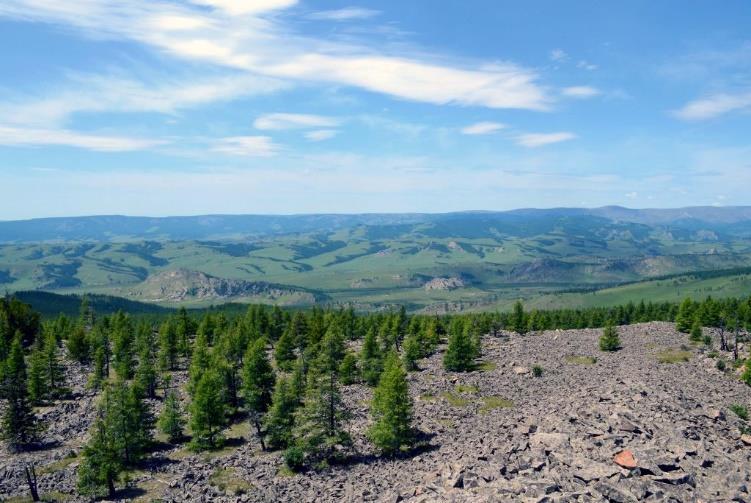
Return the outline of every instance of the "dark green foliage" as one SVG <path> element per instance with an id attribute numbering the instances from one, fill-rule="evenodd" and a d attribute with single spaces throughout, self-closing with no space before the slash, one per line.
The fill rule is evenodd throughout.
<path id="1" fill-rule="evenodd" d="M 296 337 L 291 328 L 287 330 L 285 330 L 277 342 L 274 351 L 274 356 L 277 367 L 282 370 L 289 371 L 296 359 L 295 349 Z"/>
<path id="2" fill-rule="evenodd" d="M 105 388 L 98 406 L 97 419 L 93 425 L 91 438 L 83 450 L 83 459 L 78 472 L 78 485 L 80 493 L 94 496 L 107 494 L 111 499 L 114 495 L 115 483 L 123 469 L 128 466 L 132 466 L 142 458 L 151 442 L 150 432 L 153 422 L 149 410 L 142 400 L 137 386 L 129 386 L 121 380 Z"/>
<path id="3" fill-rule="evenodd" d="M 403 361 L 408 371 L 417 370 L 417 360 L 423 356 L 422 351 L 422 345 L 418 335 L 409 335 L 404 339 L 403 348 Z"/>
<path id="4" fill-rule="evenodd" d="M 447 349 L 444 355 L 443 361 L 444 369 L 452 371 L 467 371 L 472 369 L 476 353 L 476 348 L 468 331 L 461 325 L 452 325 Z"/>
<path id="5" fill-rule="evenodd" d="M 533 365 L 532 369 L 532 373 L 534 377 L 542 377 L 544 370 L 542 366 L 538 365 Z"/>
<path id="6" fill-rule="evenodd" d="M 741 419 L 745 421 L 748 420 L 749 415 L 746 407 L 742 405 L 738 404 L 733 404 L 729 406 L 729 409 Z"/>
<path id="7" fill-rule="evenodd" d="M 715 366 L 716 366 L 717 370 L 724 372 L 726 369 L 726 364 L 725 360 L 721 359 L 718 359 Z"/>
<path id="8" fill-rule="evenodd" d="M 42 403 L 48 396 L 48 388 L 44 373 L 44 349 L 41 345 L 38 338 L 32 348 L 30 356 L 28 360 L 27 385 L 29 398 L 33 404 L 38 405 Z"/>
<path id="9" fill-rule="evenodd" d="M 4 339 L 0 343 L 0 348 L 4 347 L 8 351 L 17 332 L 21 334 L 22 347 L 26 347 L 33 344 L 36 336 L 39 332 L 40 326 L 40 317 L 39 313 L 33 310 L 30 305 L 25 303 L 14 297 L 0 297 L 0 336 Z"/>
<path id="10" fill-rule="evenodd" d="M 66 345 L 69 354 L 71 358 L 79 362 L 84 363 L 88 362 L 90 356 L 89 351 L 89 341 L 83 325 L 80 324 L 75 327 L 69 336 Z"/>
<path id="11" fill-rule="evenodd" d="M 676 329 L 685 333 L 689 332 L 695 320 L 695 315 L 696 309 L 693 302 L 690 298 L 686 298 L 680 305 L 675 319 L 676 323 Z"/>
<path id="12" fill-rule="evenodd" d="M 334 445 L 346 446 L 352 443 L 343 423 L 350 417 L 342 401 L 338 379 L 339 364 L 344 352 L 344 343 L 343 336 L 339 328 L 334 325 L 329 328 L 320 344 L 320 353 L 308 375 L 308 380 L 302 406 L 295 412 L 294 443 L 313 459 L 329 459 L 333 454 Z"/>
<path id="13" fill-rule="evenodd" d="M 26 369 L 22 346 L 22 333 L 18 330 L 10 348 L 9 355 L 4 363 L 3 378 L 0 389 L 2 396 L 7 401 L 0 422 L 0 439 L 6 440 L 11 450 L 21 450 L 36 440 L 41 427 L 34 414 L 29 400 Z"/>
<path id="14" fill-rule="evenodd" d="M 300 471 L 304 466 L 304 459 L 305 453 L 300 447 L 296 446 L 290 446 L 285 450 L 284 455 L 284 460 L 287 467 L 294 472 Z"/>
<path id="15" fill-rule="evenodd" d="M 266 345 L 264 337 L 250 344 L 244 360 L 243 375 L 243 392 L 245 403 L 251 422 L 255 426 L 258 437 L 264 450 L 265 446 L 261 429 L 261 423 L 263 415 L 267 410 L 271 402 L 271 396 L 275 381 L 275 375 L 266 354 Z"/>
<path id="16" fill-rule="evenodd" d="M 148 398 L 155 398 L 158 378 L 157 365 L 157 359 L 154 336 L 151 328 L 147 325 L 141 325 L 138 330 L 136 341 L 136 345 L 138 354 L 138 362 L 133 379 Z"/>
<path id="17" fill-rule="evenodd" d="M 184 420 L 177 395 L 174 391 L 167 393 L 165 401 L 164 408 L 158 420 L 158 427 L 161 432 L 166 435 L 170 443 L 178 443 L 183 437 Z"/>
<path id="18" fill-rule="evenodd" d="M 509 322 L 509 328 L 521 335 L 525 334 L 527 332 L 528 326 L 527 318 L 521 301 L 518 301 L 514 304 L 512 313 Z"/>
<path id="19" fill-rule="evenodd" d="M 175 325 L 171 319 L 169 319 L 160 325 L 159 332 L 159 360 L 160 368 L 164 370 L 173 370 L 176 368 L 178 353 L 178 335 Z"/>
<path id="20" fill-rule="evenodd" d="M 380 349 L 376 337 L 375 330 L 371 328 L 367 333 L 364 340 L 360 355 L 361 365 L 361 371 L 363 378 L 368 385 L 375 386 L 379 379 L 383 363 Z"/>
<path id="21" fill-rule="evenodd" d="M 299 399 L 292 386 L 290 379 L 285 377 L 277 379 L 272 397 L 271 405 L 264 419 L 264 425 L 266 432 L 269 447 L 273 449 L 279 449 L 287 447 L 292 442 L 292 430 L 294 422 L 294 413 L 299 404 Z"/>
<path id="22" fill-rule="evenodd" d="M 93 496 L 101 496 L 106 494 L 110 500 L 115 499 L 115 483 L 125 467 L 116 446 L 117 442 L 113 431 L 109 426 L 104 418 L 100 416 L 96 420 L 92 428 L 92 436 L 82 452 L 82 461 L 78 469 L 78 489 L 81 494 Z"/>
<path id="23" fill-rule="evenodd" d="M 620 349 L 620 340 L 617 328 L 611 323 L 608 323 L 603 330 L 603 334 L 601 336 L 599 340 L 599 347 L 601 351 L 611 352 Z"/>
<path id="24" fill-rule="evenodd" d="M 223 398 L 223 381 L 215 369 L 209 368 L 202 375 L 197 383 L 190 409 L 191 414 L 190 425 L 193 436 L 191 443 L 192 448 L 199 451 L 219 447 L 222 443 L 221 429 L 226 423 L 226 407 Z"/>
<path id="25" fill-rule="evenodd" d="M 113 316 L 110 323 L 111 328 L 113 348 L 112 353 L 114 369 L 118 377 L 124 380 L 128 380 L 133 376 L 134 368 L 134 333 L 132 323 L 127 315 L 120 311 Z"/>
<path id="26" fill-rule="evenodd" d="M 360 372 L 358 366 L 358 358 L 353 352 L 347 351 L 343 359 L 339 368 L 340 380 L 342 384 L 347 385 L 356 383 L 360 381 Z"/>
<path id="27" fill-rule="evenodd" d="M 199 380 L 209 367 L 211 362 L 207 339 L 207 332 L 199 330 L 195 340 L 188 375 L 188 382 L 187 389 L 190 394 L 193 395 Z"/>
<path id="28" fill-rule="evenodd" d="M 374 396 L 371 405 L 371 416 L 373 420 L 373 425 L 368 431 L 367 436 L 380 451 L 387 455 L 393 455 L 401 449 L 409 447 L 413 439 L 412 420 L 412 412 L 413 406 L 406 377 L 406 372 L 395 353 L 391 353 L 386 360 L 384 369 L 378 385 L 374 391 Z"/>
<path id="29" fill-rule="evenodd" d="M 700 319 L 697 317 L 694 322 L 691 328 L 690 333 L 689 339 L 694 342 L 698 342 L 702 341 L 703 337 L 703 331 Z"/>

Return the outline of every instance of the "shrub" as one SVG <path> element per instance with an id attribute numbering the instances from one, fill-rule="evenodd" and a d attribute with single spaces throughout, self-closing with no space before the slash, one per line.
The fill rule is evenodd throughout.
<path id="1" fill-rule="evenodd" d="M 716 363 L 716 369 L 724 372 L 726 369 L 726 364 L 724 360 L 722 359 L 718 359 Z"/>
<path id="2" fill-rule="evenodd" d="M 542 367 L 539 365 L 534 365 L 532 368 L 532 373 L 534 377 L 541 377 L 543 374 L 543 367 Z"/>
<path id="3" fill-rule="evenodd" d="M 746 407 L 739 404 L 733 404 L 729 406 L 730 410 L 737 415 L 740 419 L 744 420 L 744 421 L 748 419 L 748 411 Z"/>
<path id="4" fill-rule="evenodd" d="M 284 460 L 287 467 L 291 470 L 296 472 L 301 470 L 304 465 L 304 454 L 303 450 L 299 447 L 295 446 L 291 446 L 284 451 Z"/>
<path id="5" fill-rule="evenodd" d="M 600 350 L 612 352 L 618 350 L 620 347 L 620 342 L 619 335 L 617 329 L 613 326 L 612 322 L 608 322 L 603 331 L 603 333 L 599 340 L 599 344 Z"/>
<path id="6" fill-rule="evenodd" d="M 703 342 L 705 346 L 709 346 L 708 347 L 712 345 L 712 339 L 710 335 L 708 334 L 707 334 L 703 336 Z"/>

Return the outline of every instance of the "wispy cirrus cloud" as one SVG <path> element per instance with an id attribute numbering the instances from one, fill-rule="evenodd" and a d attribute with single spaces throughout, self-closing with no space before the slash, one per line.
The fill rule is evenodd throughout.
<path id="1" fill-rule="evenodd" d="M 215 140 L 211 150 L 220 153 L 234 156 L 253 157 L 269 157 L 275 155 L 279 150 L 279 146 L 273 142 L 272 138 L 265 136 L 234 136 L 222 138 Z"/>
<path id="2" fill-rule="evenodd" d="M 164 141 L 144 138 L 79 133 L 64 129 L 50 129 L 6 126 L 0 125 L 0 145 L 33 147 L 38 146 L 66 146 L 102 152 L 117 152 L 141 150 L 164 144 Z"/>
<path id="3" fill-rule="evenodd" d="M 328 128 L 337 126 L 340 122 L 338 118 L 311 114 L 287 113 L 272 113 L 260 116 L 254 122 L 254 128 L 261 130 L 284 130 L 295 129 L 318 128 Z"/>
<path id="4" fill-rule="evenodd" d="M 297 35 L 278 18 L 268 16 L 296 4 L 295 0 L 263 0 L 256 2 L 237 0 L 196 0 L 195 7 L 156 0 L 133 0 L 129 2 L 78 0 L 56 3 L 37 0 L 6 0 L 0 6 L 0 17 L 60 24 L 80 30 L 89 36 L 132 40 L 174 57 L 237 69 L 264 76 L 308 83 L 325 83 L 350 86 L 403 99 L 436 104 L 474 105 L 495 108 L 542 110 L 549 109 L 553 99 L 539 82 L 536 71 L 511 63 L 475 64 L 452 64 L 423 57 L 383 55 L 376 45 L 363 41 L 351 44 Z M 165 28 L 161 30 L 143 30 L 155 23 Z"/>
<path id="5" fill-rule="evenodd" d="M 679 109 L 674 111 L 672 115 L 684 120 L 694 121 L 710 119 L 736 111 L 751 110 L 751 91 L 747 91 L 736 94 L 730 94 L 722 93 L 709 95 L 689 102 Z"/>
<path id="6" fill-rule="evenodd" d="M 571 140 L 576 138 L 576 134 L 569 132 L 555 132 L 553 133 L 529 133 L 520 135 L 515 138 L 517 144 L 524 147 L 531 148 L 541 147 L 547 145 Z"/>
<path id="7" fill-rule="evenodd" d="M 335 130 L 327 130 L 316 130 L 305 133 L 305 138 L 311 141 L 322 141 L 330 139 L 335 137 L 339 132 Z"/>
<path id="8" fill-rule="evenodd" d="M 495 122 L 479 122 L 467 126 L 461 129 L 462 134 L 469 135 L 485 135 L 497 132 L 498 131 L 507 127 L 506 125 L 501 123 Z"/>
<path id="9" fill-rule="evenodd" d="M 572 86 L 570 87 L 566 87 L 561 90 L 561 94 L 566 97 L 583 99 L 593 97 L 602 93 L 599 90 L 593 87 L 589 86 Z"/>
<path id="10" fill-rule="evenodd" d="M 312 13 L 307 16 L 309 19 L 329 21 L 346 21 L 356 19 L 366 19 L 374 17 L 380 14 L 380 11 L 372 9 L 357 7 L 347 7 L 339 9 L 322 11 Z"/>

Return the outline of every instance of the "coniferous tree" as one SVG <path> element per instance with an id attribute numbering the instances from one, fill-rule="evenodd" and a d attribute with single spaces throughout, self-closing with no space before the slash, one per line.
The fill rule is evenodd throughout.
<path id="1" fill-rule="evenodd" d="M 211 362 L 206 333 L 200 330 L 195 339 L 188 375 L 188 383 L 187 388 L 191 396 L 195 391 L 198 382 L 204 373 L 209 367 Z"/>
<path id="2" fill-rule="evenodd" d="M 379 346 L 376 337 L 375 330 L 371 327 L 366 334 L 360 354 L 362 374 L 363 378 L 369 386 L 374 386 L 377 384 L 382 368 L 383 363 Z"/>
<path id="3" fill-rule="evenodd" d="M 105 354 L 105 350 L 102 346 L 98 346 L 94 352 L 93 365 L 93 369 L 88 381 L 88 387 L 95 389 L 101 389 L 103 383 L 107 378 L 106 373 Z"/>
<path id="4" fill-rule="evenodd" d="M 695 307 L 693 301 L 689 298 L 685 298 L 682 302 L 679 307 L 676 317 L 676 329 L 681 332 L 685 333 L 689 332 L 694 322 L 695 316 Z"/>
<path id="5" fill-rule="evenodd" d="M 48 326 L 48 329 L 44 330 L 42 354 L 42 359 L 44 363 L 44 376 L 49 394 L 57 396 L 62 392 L 65 385 L 65 379 L 63 369 L 59 359 L 58 346 L 58 339 L 53 328 Z"/>
<path id="6" fill-rule="evenodd" d="M 127 380 L 133 376 L 134 367 L 133 346 L 133 330 L 132 325 L 128 317 L 122 311 L 118 311 L 113 317 L 111 324 L 113 336 L 113 348 L 112 353 L 115 373 L 122 379 Z"/>
<path id="7" fill-rule="evenodd" d="M 221 429 L 226 423 L 226 408 L 223 396 L 223 382 L 217 371 L 213 368 L 209 368 L 203 373 L 196 386 L 190 408 L 191 415 L 190 420 L 190 426 L 193 436 L 191 443 L 192 448 L 199 451 L 219 447 L 223 441 L 221 434 Z"/>
<path id="8" fill-rule="evenodd" d="M 45 378 L 45 366 L 43 348 L 41 344 L 42 341 L 37 338 L 32 348 L 28 363 L 27 376 L 27 386 L 30 401 L 35 405 L 39 405 L 47 398 L 49 390 L 48 391 L 47 382 Z"/>
<path id="9" fill-rule="evenodd" d="M 163 411 L 159 417 L 158 422 L 158 427 L 161 432 L 167 436 L 169 442 L 174 444 L 180 441 L 183 437 L 184 420 L 182 414 L 178 397 L 176 393 L 173 391 L 167 394 Z"/>
<path id="10" fill-rule="evenodd" d="M 374 445 L 385 454 L 392 455 L 398 452 L 402 448 L 410 445 L 413 438 L 412 421 L 412 412 L 413 406 L 406 377 L 406 372 L 395 353 L 391 353 L 386 360 L 385 366 L 378 385 L 375 390 L 371 406 L 371 416 L 373 420 L 373 425 L 368 431 L 367 435 Z"/>
<path id="11" fill-rule="evenodd" d="M 701 322 L 699 317 L 697 316 L 692 325 L 691 328 L 689 337 L 692 342 L 698 342 L 702 341 L 703 337 L 703 331 Z"/>
<path id="12" fill-rule="evenodd" d="M 266 354 L 266 344 L 265 339 L 261 338 L 250 345 L 244 359 L 243 376 L 243 392 L 246 406 L 248 410 L 250 419 L 255 428 L 263 450 L 266 449 L 261 428 L 263 415 L 268 409 L 271 399 L 271 394 L 274 387 L 275 378 L 273 370 Z"/>
<path id="13" fill-rule="evenodd" d="M 135 382 L 148 398 L 155 398 L 157 385 L 158 375 L 156 365 L 155 341 L 151 327 L 147 325 L 141 325 L 138 330 L 136 341 L 136 345 L 138 356 L 138 364 L 135 371 L 134 378 Z"/>
<path id="14" fill-rule="evenodd" d="M 307 369 L 305 361 L 302 356 L 299 356 L 293 367 L 290 380 L 290 387 L 298 403 L 301 404 L 305 392 Z"/>
<path id="15" fill-rule="evenodd" d="M 510 328 L 516 332 L 520 335 L 524 335 L 527 331 L 527 322 L 525 313 L 523 305 L 521 301 L 516 301 L 513 307 L 510 322 Z"/>
<path id="16" fill-rule="evenodd" d="M 118 379 L 108 391 L 110 399 L 106 405 L 105 416 L 123 463 L 130 466 L 142 458 L 151 442 L 151 429 L 153 425 L 153 419 L 149 409 L 143 399 L 143 391 L 136 384 L 130 385 Z"/>
<path id="17" fill-rule="evenodd" d="M 351 441 L 350 437 L 343 427 L 343 423 L 349 418 L 349 413 L 342 402 L 338 380 L 338 368 L 344 349 L 344 340 L 338 327 L 330 326 L 321 342 L 321 350 L 313 369 L 309 370 L 308 381 L 302 407 L 296 411 L 294 432 L 297 446 L 310 457 L 328 459 L 332 454 L 335 445 L 349 445 Z"/>
<path id="18" fill-rule="evenodd" d="M 274 356 L 277 367 L 282 370 L 289 371 L 296 360 L 295 349 L 295 341 L 296 337 L 292 331 L 292 326 L 282 333 L 281 337 L 278 340 L 274 349 Z"/>
<path id="19" fill-rule="evenodd" d="M 41 428 L 34 414 L 29 400 L 26 370 L 22 346 L 22 334 L 18 331 L 10 348 L 9 354 L 5 362 L 4 367 L 2 386 L 2 395 L 6 402 L 5 408 L 0 423 L 0 438 L 7 441 L 12 450 L 20 450 L 35 441 Z"/>
<path id="20" fill-rule="evenodd" d="M 451 371 L 467 371 L 472 369 L 476 351 L 476 349 L 470 336 L 463 326 L 457 326 L 452 328 L 449 338 L 447 350 L 444 355 L 443 362 L 444 368 Z"/>
<path id="21" fill-rule="evenodd" d="M 405 366 L 408 371 L 417 370 L 417 360 L 422 357 L 422 346 L 418 335 L 413 335 L 411 334 L 404 338 L 403 349 L 403 358 Z"/>
<path id="22" fill-rule="evenodd" d="M 609 321 L 604 328 L 601 336 L 599 340 L 599 346 L 600 350 L 612 352 L 618 350 L 620 347 L 620 340 L 617 328 Z"/>
<path id="23" fill-rule="evenodd" d="M 92 428 L 93 433 L 89 441 L 84 448 L 82 454 L 82 461 L 78 469 L 78 491 L 85 495 L 100 496 L 106 491 L 107 497 L 111 500 L 115 499 L 115 482 L 125 467 L 117 449 L 113 433 L 108 427 L 107 423 L 101 415 L 96 420 Z"/>
<path id="24" fill-rule="evenodd" d="M 79 324 L 72 332 L 69 336 L 66 344 L 68 352 L 71 358 L 81 363 L 85 363 L 88 362 L 89 356 L 89 343 L 86 332 L 83 325 Z"/>
<path id="25" fill-rule="evenodd" d="M 160 325 L 159 332 L 159 361 L 161 370 L 175 370 L 177 362 L 178 353 L 177 334 L 173 321 L 169 319 Z"/>
<path id="26" fill-rule="evenodd" d="M 347 351 L 341 363 L 339 368 L 340 380 L 342 384 L 347 385 L 356 383 L 360 381 L 360 372 L 358 366 L 358 358 L 353 352 Z"/>
<path id="27" fill-rule="evenodd" d="M 285 377 L 277 379 L 271 401 L 271 405 L 264 419 L 264 426 L 266 431 L 268 446 L 273 449 L 280 449 L 288 447 L 291 443 L 293 438 L 292 433 L 294 422 L 294 414 L 299 404 L 299 400 L 289 378 Z"/>

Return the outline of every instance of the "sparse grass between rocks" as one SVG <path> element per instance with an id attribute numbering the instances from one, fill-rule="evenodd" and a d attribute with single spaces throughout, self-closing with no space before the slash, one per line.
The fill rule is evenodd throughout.
<path id="1" fill-rule="evenodd" d="M 581 365 L 592 365 L 596 364 L 597 360 L 596 358 L 591 356 L 573 355 L 568 355 L 565 357 L 565 361 L 570 364 Z"/>
<path id="2" fill-rule="evenodd" d="M 479 388 L 475 385 L 467 385 L 459 384 L 455 386 L 455 391 L 456 393 L 460 393 L 475 394 L 479 392 Z"/>
<path id="3" fill-rule="evenodd" d="M 484 361 L 478 363 L 475 368 L 477 371 L 484 372 L 489 372 L 493 371 L 497 369 L 497 364 L 494 362 Z"/>
<path id="4" fill-rule="evenodd" d="M 690 351 L 674 349 L 668 349 L 658 353 L 657 358 L 659 363 L 665 363 L 669 364 L 689 362 L 692 354 Z"/>
<path id="5" fill-rule="evenodd" d="M 738 404 L 733 404 L 729 406 L 729 409 L 741 419 L 745 421 L 748 420 L 749 415 L 746 407 L 742 405 Z"/>
<path id="6" fill-rule="evenodd" d="M 479 408 L 480 413 L 484 414 L 496 409 L 507 408 L 513 407 L 513 403 L 512 401 L 499 396 L 488 396 L 482 397 L 483 405 Z"/>
<path id="7" fill-rule="evenodd" d="M 233 468 L 222 468 L 214 471 L 209 479 L 209 483 L 228 495 L 238 496 L 247 493 L 253 486 L 248 482 L 239 477 L 235 469 Z"/>
<path id="8" fill-rule="evenodd" d="M 448 402 L 450 406 L 457 407 L 465 407 L 467 406 L 472 402 L 468 399 L 463 397 L 456 393 L 452 392 L 443 392 L 440 396 Z"/>

